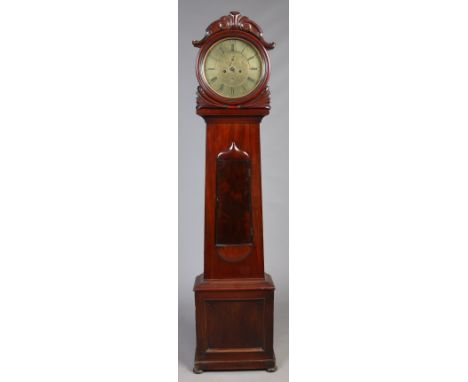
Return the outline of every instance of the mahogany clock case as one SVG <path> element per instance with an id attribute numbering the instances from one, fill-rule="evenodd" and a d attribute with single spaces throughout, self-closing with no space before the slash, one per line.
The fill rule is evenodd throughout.
<path id="1" fill-rule="evenodd" d="M 253 136 L 241 138 L 235 149 L 221 140 L 216 150 L 226 153 L 221 157 L 229 160 L 229 151 L 240 152 L 251 152 L 262 136 L 262 150 L 263 230 L 265 253 L 265 265 L 253 261 L 249 267 L 251 271 L 261 273 L 263 268 L 275 278 L 274 327 L 268 324 L 273 322 L 273 284 L 268 276 L 261 285 L 240 285 L 236 291 L 220 282 L 208 281 L 201 276 L 196 281 L 198 314 L 204 316 L 203 325 L 197 325 L 198 336 L 203 340 L 197 344 L 207 351 L 206 356 L 209 361 L 217 359 L 226 361 L 215 368 L 215 362 L 204 363 L 203 355 L 197 360 L 203 370 L 218 369 L 260 368 L 267 369 L 274 365 L 272 335 L 274 329 L 276 359 L 279 369 L 273 379 L 287 371 L 287 301 L 288 239 L 287 180 L 288 154 L 287 150 L 288 104 L 287 91 L 273 93 L 275 84 L 287 89 L 287 24 L 272 37 L 269 33 L 265 33 L 269 40 L 274 40 L 278 44 L 271 56 L 273 73 L 269 80 L 273 102 L 270 116 L 266 117 L 259 128 L 255 127 L 257 121 L 251 120 Z M 195 114 L 194 106 L 195 102 L 194 92 L 198 84 L 194 71 L 197 52 L 186 42 L 202 36 L 203 29 L 212 21 L 229 11 L 232 5 L 220 6 L 214 16 L 199 15 L 192 3 L 184 2 L 179 9 L 179 212 L 179 358 L 184 372 L 192 371 L 195 342 L 195 323 L 193 294 L 185 293 L 192 290 L 194 275 L 203 271 L 204 215 L 205 142 L 205 121 Z M 276 9 L 277 17 L 287 15 L 287 2 L 261 1 L 244 7 L 239 7 L 240 11 L 260 24 L 264 30 L 271 28 L 257 16 L 265 14 L 265 4 Z M 221 242 L 238 241 L 249 242 L 251 233 L 240 228 L 233 233 L 226 232 L 221 226 L 213 226 L 213 237 Z M 245 358 L 240 368 L 236 363 L 236 355 L 240 362 L 245 354 L 249 353 L 250 368 L 245 366 Z M 259 174 L 251 177 L 250 182 L 261 182 Z M 236 171 L 240 176 L 244 172 L 242 165 Z M 283 56 L 282 65 L 278 63 L 277 55 Z M 231 349 L 223 347 L 227 343 L 233 344 Z M 221 268 L 215 266 L 211 268 L 214 273 Z M 187 91 L 189 84 L 193 84 L 192 91 Z M 217 41 L 226 35 L 216 35 Z M 209 263 L 205 271 L 211 272 Z M 257 216 L 249 217 L 260 222 Z M 252 162 L 261 158 L 251 157 Z M 276 220 L 270 220 L 270 216 L 276 216 Z M 227 362 L 226 353 L 231 353 Z"/>

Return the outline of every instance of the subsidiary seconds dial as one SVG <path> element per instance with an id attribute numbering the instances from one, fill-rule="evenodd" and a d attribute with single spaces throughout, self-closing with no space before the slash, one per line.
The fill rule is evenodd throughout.
<path id="1" fill-rule="evenodd" d="M 237 98 L 246 96 L 255 90 L 264 75 L 264 67 L 260 53 L 253 45 L 245 40 L 238 38 L 228 38 L 217 42 L 210 47 L 203 61 L 201 69 L 204 81 L 214 92 L 224 97 L 231 98 Z"/>

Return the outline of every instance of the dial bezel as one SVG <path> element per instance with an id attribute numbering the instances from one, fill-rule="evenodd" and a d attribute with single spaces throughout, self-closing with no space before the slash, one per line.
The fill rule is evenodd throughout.
<path id="1" fill-rule="evenodd" d="M 212 98 L 216 101 L 229 106 L 238 105 L 249 102 L 259 96 L 264 90 L 269 78 L 270 67 L 269 58 L 265 48 L 263 46 L 258 40 L 250 34 L 239 30 L 230 30 L 226 31 L 220 32 L 208 38 L 199 52 L 198 55 L 196 71 L 197 79 L 203 90 Z M 252 45 L 259 53 L 262 69 L 262 73 L 259 81 L 254 89 L 246 95 L 234 98 L 225 97 L 214 91 L 208 83 L 204 71 L 204 64 L 207 54 L 214 44 L 227 39 L 238 39 L 243 40 Z"/>
<path id="2" fill-rule="evenodd" d="M 208 48 L 206 53 L 202 60 L 200 65 L 201 65 L 200 69 L 202 77 L 205 83 L 209 86 L 212 91 L 222 97 L 230 99 L 236 99 L 250 95 L 251 93 L 255 91 L 262 80 L 265 72 L 265 67 L 264 62 L 259 51 L 255 45 L 243 39 L 239 38 L 228 37 L 223 39 L 222 39 L 215 42 Z M 207 58 L 209 57 L 210 52 L 214 49 L 220 44 L 226 41 L 234 41 L 232 40 L 243 41 L 253 49 L 259 57 L 261 69 L 260 67 L 260 76 L 257 83 L 255 85 L 248 93 L 240 97 L 239 96 L 235 97 L 227 97 L 212 88 L 214 87 L 210 86 L 208 78 L 206 76 L 206 69 L 205 67 Z"/>

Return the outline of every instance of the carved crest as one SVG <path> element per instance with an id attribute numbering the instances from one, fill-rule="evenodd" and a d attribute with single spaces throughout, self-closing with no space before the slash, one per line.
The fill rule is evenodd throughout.
<path id="1" fill-rule="evenodd" d="M 265 48 L 266 49 L 273 49 L 275 45 L 273 42 L 269 43 L 264 40 L 262 30 L 258 24 L 247 17 L 242 15 L 237 11 L 231 11 L 229 15 L 223 16 L 214 22 L 213 22 L 207 27 L 205 35 L 201 40 L 194 40 L 192 42 L 195 47 L 201 47 L 210 36 L 218 32 L 228 30 L 239 30 L 250 33 L 257 37 Z"/>

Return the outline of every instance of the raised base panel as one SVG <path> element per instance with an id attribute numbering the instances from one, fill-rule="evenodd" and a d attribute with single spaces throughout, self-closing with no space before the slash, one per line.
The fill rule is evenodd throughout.
<path id="1" fill-rule="evenodd" d="M 273 371 L 276 367 L 273 345 L 273 319 L 274 285 L 269 275 L 265 274 L 265 278 L 259 279 L 226 279 L 220 280 L 204 279 L 202 274 L 197 277 L 194 288 L 195 293 L 197 342 L 194 371 L 213 370 L 230 370 L 265 369 Z"/>

